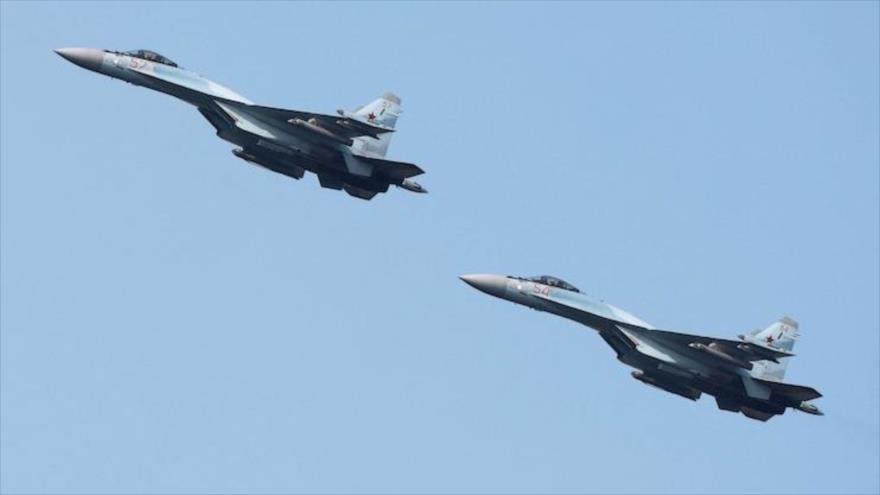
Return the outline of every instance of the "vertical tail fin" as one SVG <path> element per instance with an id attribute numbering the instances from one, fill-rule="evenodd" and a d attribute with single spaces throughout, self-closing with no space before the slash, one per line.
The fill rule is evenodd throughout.
<path id="1" fill-rule="evenodd" d="M 747 339 L 757 342 L 765 346 L 774 347 L 792 353 L 795 342 L 799 336 L 797 322 L 788 317 L 784 317 L 765 329 L 752 331 Z M 779 381 L 783 380 L 788 361 L 792 358 L 780 358 L 778 364 L 771 361 L 756 361 L 751 373 L 754 377 L 768 380 Z"/>
<path id="2" fill-rule="evenodd" d="M 402 110 L 400 98 L 392 93 L 387 93 L 354 111 L 355 115 L 369 123 L 393 129 Z M 392 133 L 383 133 L 377 139 L 370 137 L 355 138 L 352 148 L 356 154 L 380 158 L 384 157 L 389 146 Z"/>

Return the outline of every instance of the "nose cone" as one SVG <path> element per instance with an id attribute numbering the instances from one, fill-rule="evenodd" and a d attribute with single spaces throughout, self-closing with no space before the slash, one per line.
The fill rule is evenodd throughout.
<path id="1" fill-rule="evenodd" d="M 499 275 L 481 274 L 460 275 L 460 279 L 469 285 L 483 292 L 496 297 L 504 298 L 507 286 L 507 278 Z"/>
<path id="2" fill-rule="evenodd" d="M 98 70 L 103 60 L 103 51 L 89 48 L 61 48 L 55 50 L 56 53 L 67 60 L 83 68 L 94 71 Z"/>

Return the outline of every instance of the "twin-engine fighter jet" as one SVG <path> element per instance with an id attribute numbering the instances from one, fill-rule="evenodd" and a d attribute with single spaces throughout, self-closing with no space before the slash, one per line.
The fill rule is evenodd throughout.
<path id="1" fill-rule="evenodd" d="M 585 295 L 569 283 L 551 276 L 523 277 L 491 275 L 462 275 L 462 280 L 477 289 L 493 296 L 576 321 L 596 330 L 615 352 L 620 361 L 636 369 L 632 374 L 635 379 L 666 391 L 696 401 L 703 392 L 714 396 L 719 409 L 742 413 L 749 418 L 765 421 L 791 407 L 813 415 L 822 415 L 819 409 L 808 401 L 822 396 L 816 389 L 782 382 L 788 361 L 793 356 L 791 352 L 798 335 L 798 324 L 786 317 L 763 330 L 756 330 L 735 340 L 723 339 L 659 330 L 623 310 Z"/>
<path id="2" fill-rule="evenodd" d="M 401 107 L 401 100 L 390 92 L 351 113 L 339 110 L 337 116 L 259 106 L 231 90 L 190 71 L 181 68 L 168 58 L 148 50 L 122 52 L 84 48 L 63 48 L 56 51 L 59 55 L 80 67 L 171 95 L 194 105 L 216 130 L 219 137 L 238 146 L 233 152 L 236 156 L 254 164 L 295 179 L 301 179 L 306 171 L 315 172 L 322 187 L 345 191 L 352 196 L 367 200 L 389 188 L 393 184 L 413 192 L 423 193 L 428 191 L 410 178 L 424 173 L 422 169 L 413 164 L 384 159 Z"/>

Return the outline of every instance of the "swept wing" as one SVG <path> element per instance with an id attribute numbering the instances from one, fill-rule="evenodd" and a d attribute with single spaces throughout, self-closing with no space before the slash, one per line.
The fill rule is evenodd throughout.
<path id="1" fill-rule="evenodd" d="M 256 115 L 287 122 L 298 121 L 311 123 L 334 134 L 348 139 L 365 136 L 378 139 L 380 134 L 394 132 L 393 129 L 364 122 L 348 115 L 333 115 L 314 113 L 295 110 L 289 110 L 257 105 L 248 105 L 248 110 Z"/>
<path id="2" fill-rule="evenodd" d="M 752 342 L 746 342 L 713 337 L 694 335 L 661 330 L 652 330 L 651 337 L 657 337 L 664 342 L 680 345 L 703 351 L 711 355 L 722 356 L 728 356 L 736 360 L 748 363 L 755 361 L 768 360 L 776 362 L 779 358 L 790 357 L 795 355 L 786 351 L 765 346 Z"/>

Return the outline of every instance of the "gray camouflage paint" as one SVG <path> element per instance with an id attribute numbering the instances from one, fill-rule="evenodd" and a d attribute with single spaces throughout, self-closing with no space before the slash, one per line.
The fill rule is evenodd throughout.
<path id="1" fill-rule="evenodd" d="M 627 311 L 582 293 L 569 284 L 552 277 L 530 278 L 481 274 L 460 276 L 466 283 L 487 294 L 538 310 L 548 312 L 576 321 L 596 330 L 615 351 L 620 361 L 636 369 L 632 376 L 638 380 L 671 393 L 695 400 L 703 393 L 713 394 L 720 409 L 742 413 L 750 418 L 765 421 L 791 407 L 817 416 L 822 414 L 817 407 L 807 401 L 822 396 L 812 388 L 782 383 L 787 363 L 791 359 L 793 346 L 798 336 L 796 322 L 786 317 L 764 329 L 741 336 L 737 341 L 659 330 Z"/>
<path id="2" fill-rule="evenodd" d="M 322 187 L 346 191 L 350 195 L 367 200 L 395 185 L 413 192 L 421 193 L 428 192 L 410 177 L 424 173 L 416 164 L 384 160 L 397 119 L 402 111 L 400 98 L 388 93 L 351 113 L 338 110 L 338 115 L 318 114 L 259 106 L 229 88 L 182 68 L 154 52 L 141 51 L 137 53 L 85 48 L 64 48 L 56 50 L 59 55 L 80 67 L 173 96 L 194 105 L 215 128 L 219 137 L 241 147 L 233 151 L 237 157 L 278 173 L 300 180 L 306 170 L 317 174 Z"/>

